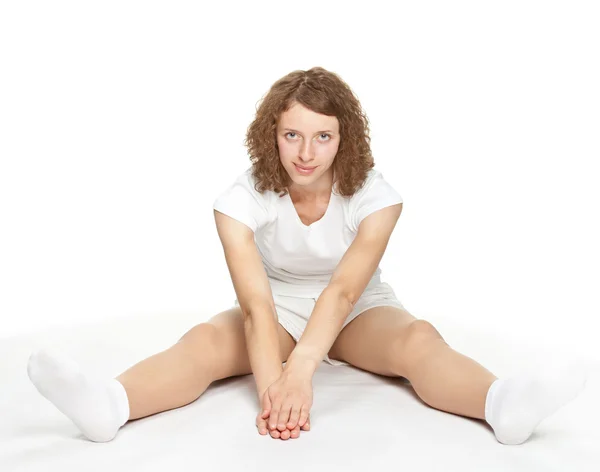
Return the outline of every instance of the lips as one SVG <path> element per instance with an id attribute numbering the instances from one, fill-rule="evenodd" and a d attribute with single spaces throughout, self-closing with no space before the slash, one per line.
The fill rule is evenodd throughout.
<path id="1" fill-rule="evenodd" d="M 312 170 L 316 168 L 316 166 L 314 167 L 304 167 L 297 164 L 294 164 L 299 168 L 305 170 Z"/>

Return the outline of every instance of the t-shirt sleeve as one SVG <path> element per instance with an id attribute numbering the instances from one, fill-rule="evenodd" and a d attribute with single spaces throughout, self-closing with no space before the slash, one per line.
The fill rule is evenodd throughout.
<path id="1" fill-rule="evenodd" d="M 248 226 L 254 233 L 268 221 L 268 211 L 265 198 L 254 187 L 254 182 L 251 174 L 247 171 L 236 179 L 234 183 L 230 186 L 217 197 L 213 204 L 213 209 L 225 214 Z"/>
<path id="2" fill-rule="evenodd" d="M 363 187 L 356 192 L 352 199 L 351 212 L 352 221 L 354 226 L 354 231 L 357 231 L 360 224 L 365 217 L 383 208 L 403 202 L 401 195 L 387 182 L 379 171 L 373 170 Z"/>

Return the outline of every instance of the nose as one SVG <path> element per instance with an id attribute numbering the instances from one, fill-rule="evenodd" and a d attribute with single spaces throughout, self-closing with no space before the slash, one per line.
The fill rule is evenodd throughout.
<path id="1" fill-rule="evenodd" d="M 308 164 L 309 163 L 314 159 L 312 150 L 311 145 L 311 141 L 306 141 L 301 147 L 299 157 L 300 161 L 304 164 Z"/>

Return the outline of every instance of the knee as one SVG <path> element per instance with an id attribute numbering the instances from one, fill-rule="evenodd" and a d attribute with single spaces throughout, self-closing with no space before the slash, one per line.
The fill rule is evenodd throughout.
<path id="1" fill-rule="evenodd" d="M 422 319 L 418 319 L 411 322 L 406 329 L 404 344 L 408 350 L 413 350 L 418 348 L 428 342 L 443 339 L 443 338 L 439 331 L 428 321 Z"/>
<path id="2" fill-rule="evenodd" d="M 218 329 L 214 325 L 207 322 L 203 322 L 194 326 L 190 329 L 180 338 L 178 342 L 184 342 L 189 343 L 196 344 L 200 342 L 208 342 L 212 341 L 216 338 Z"/>
<path id="3" fill-rule="evenodd" d="M 434 325 L 428 321 L 423 319 L 417 319 L 410 323 L 407 328 L 407 332 L 411 335 L 408 337 L 425 337 L 434 336 L 441 337 L 441 335 Z"/>
<path id="4" fill-rule="evenodd" d="M 421 319 L 417 319 L 408 325 L 397 338 L 397 345 L 396 350 L 399 358 L 404 366 L 409 366 L 425 354 L 429 350 L 432 345 L 437 345 L 441 341 L 446 343 L 439 331 L 428 321 Z"/>
<path id="5" fill-rule="evenodd" d="M 187 358 L 191 360 L 194 364 L 202 364 L 203 366 L 208 362 L 213 365 L 212 357 L 216 356 L 216 351 L 219 344 L 218 337 L 218 328 L 212 324 L 204 322 L 195 326 L 185 333 L 178 341 L 176 345 L 185 351 Z"/>

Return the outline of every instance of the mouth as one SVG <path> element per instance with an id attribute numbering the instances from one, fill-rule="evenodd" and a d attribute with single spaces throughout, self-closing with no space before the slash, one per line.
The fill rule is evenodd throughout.
<path id="1" fill-rule="evenodd" d="M 302 170 L 306 170 L 307 171 L 315 169 L 318 166 L 311 167 L 307 167 L 301 166 L 297 164 L 294 163 L 294 165 L 298 168 Z"/>

